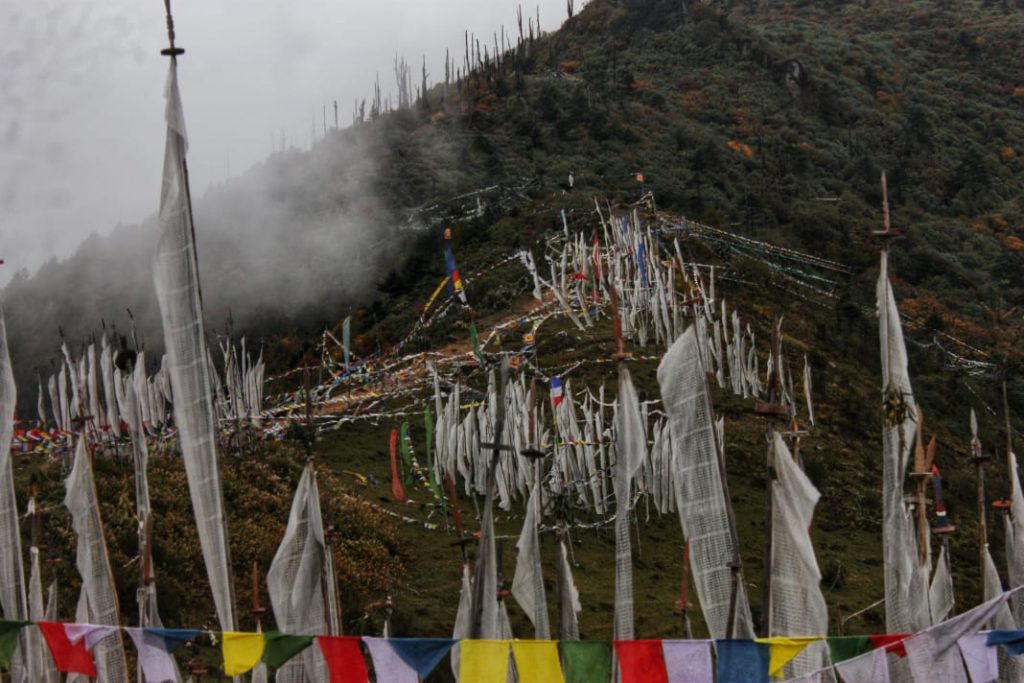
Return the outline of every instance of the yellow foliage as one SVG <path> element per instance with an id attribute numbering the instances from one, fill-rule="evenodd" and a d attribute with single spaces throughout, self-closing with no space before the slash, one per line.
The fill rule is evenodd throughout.
<path id="1" fill-rule="evenodd" d="M 750 146 L 735 140 L 731 140 L 727 143 L 730 149 L 742 154 L 748 158 L 752 158 L 754 154 L 753 150 Z"/>

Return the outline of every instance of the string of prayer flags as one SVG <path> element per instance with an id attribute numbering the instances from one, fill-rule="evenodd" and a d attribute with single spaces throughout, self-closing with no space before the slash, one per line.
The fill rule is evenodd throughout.
<path id="1" fill-rule="evenodd" d="M 126 628 L 124 629 L 132 640 L 138 653 L 138 659 L 147 683 L 177 683 L 178 673 L 172 653 L 184 644 L 202 633 L 198 630 L 142 628 Z"/>
<path id="2" fill-rule="evenodd" d="M 826 638 L 829 648 L 831 661 L 835 664 L 857 657 L 870 651 L 872 647 L 868 636 L 840 636 Z"/>
<path id="3" fill-rule="evenodd" d="M 559 645 L 566 683 L 590 683 L 594 681 L 610 681 L 611 673 L 612 652 L 611 643 L 604 641 L 561 641 Z"/>
<path id="4" fill-rule="evenodd" d="M 360 646 L 360 638 L 356 636 L 318 636 L 317 640 L 327 664 L 330 683 L 368 683 L 368 672 Z"/>
<path id="5" fill-rule="evenodd" d="M 17 646 L 21 628 L 22 628 L 31 622 L 23 621 L 14 621 L 0 620 L 0 669 L 10 669 L 11 661 Z"/>
<path id="6" fill-rule="evenodd" d="M 507 640 L 463 640 L 460 644 L 459 669 L 459 680 L 477 683 L 506 683 L 508 672 L 508 654 L 511 641 Z"/>
<path id="7" fill-rule="evenodd" d="M 669 683 L 706 683 L 713 680 L 713 668 L 711 647 L 712 641 L 708 640 L 662 640 L 662 646 L 663 654 Z"/>
<path id="8" fill-rule="evenodd" d="M 749 640 L 715 640 L 718 664 L 717 675 L 717 683 L 768 683 L 769 647 L 764 644 Z"/>
<path id="9" fill-rule="evenodd" d="M 264 632 L 265 647 L 261 661 L 268 666 L 276 669 L 281 667 L 290 660 L 312 644 L 315 636 L 294 635 L 273 631 Z"/>
<path id="10" fill-rule="evenodd" d="M 41 621 L 36 623 L 42 633 L 53 658 L 57 670 L 63 673 L 78 673 L 94 678 L 97 674 L 95 665 L 92 655 L 87 649 L 85 640 L 81 638 L 72 643 L 67 633 L 65 624 L 55 622 Z"/>
<path id="11" fill-rule="evenodd" d="M 564 678 L 559 658 L 557 641 L 547 641 L 543 640 L 523 641 L 516 640 L 512 642 L 512 650 L 520 683 L 562 683 Z"/>
<path id="12" fill-rule="evenodd" d="M 662 652 L 662 642 L 658 640 L 632 640 L 624 641 L 618 640 L 614 643 L 621 683 L 668 683 L 668 677 Z"/>
<path id="13" fill-rule="evenodd" d="M 265 639 L 263 633 L 235 632 L 223 632 L 221 641 L 224 664 L 224 673 L 229 676 L 238 676 L 251 670 L 261 661 L 265 648 Z"/>
<path id="14" fill-rule="evenodd" d="M 771 677 L 779 676 L 786 665 L 802 652 L 810 643 L 822 640 L 822 637 L 810 636 L 808 637 L 781 637 L 759 638 L 755 642 L 768 645 L 770 649 L 770 654 L 768 672 Z"/>

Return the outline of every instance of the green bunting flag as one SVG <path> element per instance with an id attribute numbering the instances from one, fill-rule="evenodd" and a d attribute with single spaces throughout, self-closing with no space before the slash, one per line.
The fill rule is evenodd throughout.
<path id="1" fill-rule="evenodd" d="M 482 350 L 479 344 L 478 332 L 474 321 L 471 320 L 469 324 L 469 332 L 474 352 L 478 361 L 481 365 L 484 363 Z"/>
<path id="2" fill-rule="evenodd" d="M 611 679 L 611 643 L 604 641 L 561 641 L 559 644 L 566 683 L 588 683 L 592 681 L 606 681 Z"/>
<path id="3" fill-rule="evenodd" d="M 841 637 L 828 637 L 827 641 L 829 648 L 832 661 L 835 664 L 851 659 L 867 652 L 873 648 L 868 636 L 843 636 Z"/>
<path id="4" fill-rule="evenodd" d="M 25 621 L 12 621 L 0 620 L 0 669 L 10 669 L 11 661 L 18 644 L 20 629 L 30 623 Z"/>
<path id="5" fill-rule="evenodd" d="M 269 667 L 276 669 L 282 666 L 313 643 L 314 636 L 291 635 L 275 631 L 269 631 L 264 634 L 266 646 L 261 660 Z"/>

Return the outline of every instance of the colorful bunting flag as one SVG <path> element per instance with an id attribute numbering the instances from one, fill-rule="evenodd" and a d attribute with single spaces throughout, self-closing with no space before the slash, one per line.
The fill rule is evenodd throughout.
<path id="1" fill-rule="evenodd" d="M 769 669 L 768 670 L 769 676 L 779 676 L 785 666 L 803 651 L 809 644 L 824 639 L 820 636 L 808 636 L 806 637 L 781 637 L 759 638 L 754 642 L 768 645 L 770 649 Z"/>
<path id="2" fill-rule="evenodd" d="M 974 683 L 988 683 L 997 679 L 999 674 L 998 648 L 989 646 L 987 640 L 988 634 L 981 633 L 962 636 L 957 642 L 970 679 Z"/>
<path id="3" fill-rule="evenodd" d="M 317 641 L 325 658 L 329 671 L 330 683 L 368 683 L 368 672 L 360 645 L 360 638 L 349 636 L 317 636 Z"/>
<path id="4" fill-rule="evenodd" d="M 95 665 L 92 655 L 87 649 L 83 638 L 73 643 L 69 638 L 65 629 L 65 624 L 55 622 L 41 621 L 36 623 L 45 639 L 58 671 L 65 673 L 79 673 L 94 678 L 97 674 Z"/>
<path id="5" fill-rule="evenodd" d="M 836 664 L 861 655 L 871 650 L 872 646 L 868 636 L 841 636 L 837 637 L 830 637 L 826 639 L 830 651 L 831 661 Z"/>
<path id="6" fill-rule="evenodd" d="M 18 644 L 20 629 L 31 622 L 23 621 L 14 621 L 0 620 L 0 669 L 9 669 L 11 661 Z"/>
<path id="7" fill-rule="evenodd" d="M 561 683 L 564 679 L 559 659 L 557 641 L 546 641 L 542 640 L 522 641 L 512 641 L 512 650 L 520 683 Z"/>
<path id="8" fill-rule="evenodd" d="M 224 661 L 224 673 L 229 676 L 235 676 L 243 674 L 254 668 L 261 660 L 265 647 L 265 639 L 263 633 L 237 632 L 222 632 L 222 653 Z"/>
<path id="9" fill-rule="evenodd" d="M 397 653 L 390 644 L 390 640 L 385 638 L 363 637 L 363 642 L 366 646 L 372 659 L 374 672 L 376 680 L 392 683 L 419 683 L 419 677 L 415 669 L 408 665 Z"/>
<path id="10" fill-rule="evenodd" d="M 506 683 L 508 671 L 508 653 L 511 640 L 462 640 L 460 644 L 459 680 L 476 683 Z"/>
<path id="11" fill-rule="evenodd" d="M 456 642 L 450 639 L 430 638 L 403 638 L 390 640 L 391 646 L 404 662 L 414 669 L 421 678 L 426 678 L 438 665 Z"/>
<path id="12" fill-rule="evenodd" d="M 178 674 L 174 660 L 171 654 L 182 645 L 201 634 L 199 630 L 146 629 L 140 628 L 124 628 L 133 642 L 138 653 L 138 659 L 147 683 L 178 683 Z"/>
<path id="13" fill-rule="evenodd" d="M 561 377 L 552 377 L 550 381 L 550 385 L 552 405 L 555 407 L 559 406 L 563 400 L 563 389 Z"/>
<path id="14" fill-rule="evenodd" d="M 311 645 L 314 640 L 313 636 L 287 634 L 275 631 L 264 632 L 265 647 L 261 661 L 268 666 L 276 669 L 280 668 L 291 659 Z"/>
<path id="15" fill-rule="evenodd" d="M 660 640 L 629 640 L 614 642 L 615 653 L 617 657 L 621 683 L 668 683 L 668 676 L 662 651 L 662 644 Z"/>
<path id="16" fill-rule="evenodd" d="M 1024 630 L 993 630 L 988 632 L 986 640 L 986 644 L 991 647 L 997 645 L 1002 646 L 1005 651 L 1014 656 L 1024 654 Z"/>
<path id="17" fill-rule="evenodd" d="M 872 648 L 878 649 L 882 649 L 901 658 L 906 657 L 906 651 L 904 642 L 911 634 L 904 633 L 902 634 L 888 634 L 872 635 L 868 636 Z"/>
<path id="18" fill-rule="evenodd" d="M 844 683 L 889 683 L 889 671 L 886 651 L 882 649 L 874 649 L 862 655 L 844 661 L 834 665 Z"/>
<path id="19" fill-rule="evenodd" d="M 611 643 L 604 641 L 561 641 L 559 644 L 566 683 L 590 683 L 594 681 L 609 681 L 611 676 Z"/>
<path id="20" fill-rule="evenodd" d="M 710 683 L 713 679 L 713 666 L 710 640 L 662 640 L 662 646 L 664 659 L 669 683 Z"/>
<path id="21" fill-rule="evenodd" d="M 718 664 L 717 677 L 718 683 L 768 683 L 769 646 L 750 640 L 715 640 Z"/>

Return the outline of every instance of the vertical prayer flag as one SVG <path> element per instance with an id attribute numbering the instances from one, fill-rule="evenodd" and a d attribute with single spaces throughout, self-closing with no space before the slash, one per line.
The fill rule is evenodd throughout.
<path id="1" fill-rule="evenodd" d="M 768 683 L 769 646 L 750 640 L 716 640 L 715 645 L 718 659 L 717 678 L 718 683 Z"/>
<path id="2" fill-rule="evenodd" d="M 78 673 L 95 678 L 97 674 L 95 664 L 91 653 L 87 650 L 85 640 L 81 639 L 73 643 L 67 635 L 64 624 L 55 622 L 39 621 L 37 625 L 42 633 L 52 655 L 56 668 L 62 673 Z"/>
<path id="3" fill-rule="evenodd" d="M 550 381 L 550 386 L 552 405 L 555 407 L 559 406 L 563 400 L 563 387 L 561 377 L 552 377 Z"/>
<path id="4" fill-rule="evenodd" d="M 428 464 L 428 480 L 430 488 L 436 500 L 441 501 L 443 506 L 443 498 L 439 483 L 437 479 L 437 473 L 435 467 L 433 450 L 434 440 L 434 425 L 433 414 L 429 404 L 426 404 L 424 412 L 424 420 L 427 462 Z"/>
<path id="5" fill-rule="evenodd" d="M 344 367 L 346 371 L 350 369 L 350 348 L 351 326 L 351 315 L 344 318 L 342 333 Z"/>
<path id="6" fill-rule="evenodd" d="M 480 347 L 477 329 L 474 321 L 471 320 L 469 324 L 469 329 L 470 337 L 473 349 L 478 362 L 482 365 L 484 361 L 481 347 Z"/>
<path id="7" fill-rule="evenodd" d="M 265 647 L 262 660 L 266 665 L 276 669 L 280 668 L 291 659 L 311 645 L 314 640 L 314 636 L 292 635 L 274 631 L 264 632 Z"/>
<path id="8" fill-rule="evenodd" d="M 327 664 L 331 683 L 368 683 L 368 672 L 360 645 L 360 638 L 351 636 L 317 636 L 317 640 Z"/>
<path id="9" fill-rule="evenodd" d="M 510 641 L 506 640 L 461 640 L 460 645 L 459 681 L 478 683 L 506 683 L 508 672 L 508 656 Z"/>
<path id="10" fill-rule="evenodd" d="M 569 641 L 563 640 L 559 644 L 566 683 L 590 683 L 594 681 L 609 681 L 611 676 L 611 644 L 606 641 Z"/>
<path id="11" fill-rule="evenodd" d="M 769 676 L 779 676 L 786 665 L 802 652 L 810 643 L 822 640 L 823 637 L 809 636 L 807 637 L 781 637 L 759 638 L 756 642 L 768 645 L 770 649 Z"/>
<path id="12" fill-rule="evenodd" d="M 412 457 L 412 441 L 409 432 L 409 426 L 407 421 L 401 424 L 399 440 L 400 450 L 405 471 L 405 476 L 404 483 L 408 484 L 412 484 L 414 480 Z"/>
<path id="13" fill-rule="evenodd" d="M 391 472 L 391 482 L 392 492 L 395 498 L 400 502 L 405 501 L 406 496 L 399 472 L 397 457 L 397 451 L 398 431 L 392 428 L 390 435 L 389 447 Z"/>
<path id="14" fill-rule="evenodd" d="M 559 659 L 557 642 L 540 640 L 522 641 L 512 641 L 512 648 L 520 683 L 561 683 L 564 679 Z"/>
<path id="15" fill-rule="evenodd" d="M 251 670 L 261 661 L 265 647 L 265 641 L 263 633 L 237 632 L 227 631 L 222 633 L 222 653 L 224 661 L 224 673 L 229 676 L 235 676 L 243 674 Z"/>
<path id="16" fill-rule="evenodd" d="M 21 628 L 30 623 L 26 621 L 12 621 L 0 620 L 0 669 L 9 669 L 12 659 L 18 644 L 18 640 Z"/>
<path id="17" fill-rule="evenodd" d="M 662 640 L 662 646 L 669 683 L 710 683 L 713 679 L 713 667 L 710 640 Z"/>
<path id="18" fill-rule="evenodd" d="M 668 683 L 668 678 L 660 640 L 625 640 L 614 642 L 615 653 L 617 657 L 621 683 Z"/>

